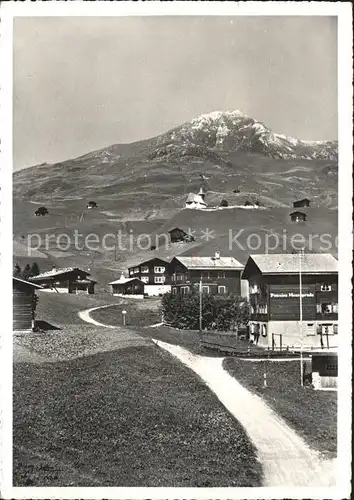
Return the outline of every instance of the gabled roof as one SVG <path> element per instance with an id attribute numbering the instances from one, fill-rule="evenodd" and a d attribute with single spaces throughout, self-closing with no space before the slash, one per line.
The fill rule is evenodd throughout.
<path id="1" fill-rule="evenodd" d="M 312 201 L 310 199 L 306 198 L 303 199 L 294 201 L 294 203 L 308 202 Z"/>
<path id="2" fill-rule="evenodd" d="M 73 271 L 77 271 L 89 277 L 90 273 L 76 267 L 68 267 L 66 268 L 52 269 L 52 270 L 42 273 L 36 276 L 31 277 L 31 280 L 35 281 L 40 279 L 56 277 Z"/>
<path id="3" fill-rule="evenodd" d="M 254 255 L 250 255 L 245 267 L 245 276 L 247 273 L 247 268 L 251 263 L 253 261 L 262 274 L 299 274 L 300 254 L 256 254 Z M 301 266 L 303 274 L 315 274 L 338 273 L 338 262 L 332 255 L 327 253 L 317 254 L 308 254 L 304 253 L 301 258 Z"/>
<path id="4" fill-rule="evenodd" d="M 121 284 L 125 284 L 129 282 L 135 281 L 139 281 L 140 283 L 145 284 L 138 278 L 128 278 L 122 277 L 117 280 L 110 282 L 109 285 Z"/>
<path id="5" fill-rule="evenodd" d="M 189 193 L 187 198 L 186 203 L 199 203 L 205 205 L 206 205 L 206 203 L 203 199 L 199 194 Z"/>
<path id="6" fill-rule="evenodd" d="M 221 257 L 217 258 L 213 257 L 195 257 L 183 256 L 179 256 L 174 258 L 177 260 L 188 269 L 192 268 L 197 269 L 211 269 L 215 268 L 220 269 L 242 269 L 245 267 L 233 257 Z"/>
<path id="7" fill-rule="evenodd" d="M 175 227 L 171 228 L 169 231 L 168 229 L 168 233 L 170 233 L 176 230 L 183 232 L 185 234 L 187 234 L 182 228 L 178 227 Z"/>
<path id="8" fill-rule="evenodd" d="M 29 286 L 30 287 L 37 289 L 42 289 L 43 287 L 41 285 L 35 284 L 26 280 L 21 279 L 17 277 L 13 277 L 13 281 L 15 281 L 19 283 L 22 283 Z"/>
<path id="9" fill-rule="evenodd" d="M 297 215 L 305 216 L 306 218 L 306 213 L 299 211 L 294 211 L 289 214 L 290 216 Z"/>
<path id="10" fill-rule="evenodd" d="M 157 260 L 161 261 L 162 263 L 167 265 L 172 259 L 170 258 L 169 260 L 160 258 L 161 257 L 156 256 L 152 256 L 150 259 L 143 261 L 138 262 L 138 261 L 133 265 L 129 265 L 128 269 L 130 269 L 146 265 L 152 261 Z"/>

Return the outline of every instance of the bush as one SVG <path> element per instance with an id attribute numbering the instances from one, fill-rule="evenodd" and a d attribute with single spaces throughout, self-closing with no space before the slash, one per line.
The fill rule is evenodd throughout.
<path id="1" fill-rule="evenodd" d="M 227 200 L 223 199 L 222 199 L 219 206 L 222 207 L 228 207 L 228 203 Z"/>
<path id="2" fill-rule="evenodd" d="M 202 303 L 202 328 L 205 330 L 228 331 L 236 331 L 241 324 L 247 324 L 249 317 L 249 303 L 240 297 L 228 295 L 215 295 L 203 294 Z M 176 328 L 194 330 L 199 328 L 199 316 L 200 300 L 199 293 L 195 292 L 185 295 L 167 293 L 162 296 L 161 309 L 165 322 Z"/>

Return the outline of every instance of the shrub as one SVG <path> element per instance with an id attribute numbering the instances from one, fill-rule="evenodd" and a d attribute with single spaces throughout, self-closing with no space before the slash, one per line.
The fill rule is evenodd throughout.
<path id="1" fill-rule="evenodd" d="M 247 324 L 249 317 L 249 303 L 240 297 L 229 295 L 215 295 L 203 294 L 202 301 L 202 327 L 206 330 L 229 331 L 236 331 L 241 324 Z M 162 296 L 161 309 L 165 322 L 176 328 L 193 330 L 199 328 L 199 318 L 200 298 L 199 293 L 195 292 L 185 295 L 167 293 Z"/>
<path id="2" fill-rule="evenodd" d="M 227 200 L 223 199 L 222 199 L 219 206 L 222 207 L 228 207 L 228 203 Z"/>

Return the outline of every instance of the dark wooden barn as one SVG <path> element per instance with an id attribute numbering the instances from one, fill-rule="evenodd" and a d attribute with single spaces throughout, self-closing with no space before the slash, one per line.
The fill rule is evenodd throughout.
<path id="1" fill-rule="evenodd" d="M 293 202 L 293 207 L 296 208 L 305 207 L 309 207 L 310 205 L 310 200 L 306 198 L 304 199 Z"/>
<path id="2" fill-rule="evenodd" d="M 298 222 L 305 222 L 307 217 L 305 213 L 300 211 L 295 211 L 291 213 L 290 214 L 291 221 Z"/>
<path id="3" fill-rule="evenodd" d="M 15 277 L 13 277 L 13 331 L 30 331 L 33 329 L 34 321 L 34 316 L 36 305 L 36 297 L 35 290 L 43 288 L 41 286 Z"/>
<path id="4" fill-rule="evenodd" d="M 42 206 L 40 207 L 35 211 L 35 215 L 38 216 L 43 216 L 47 214 L 48 214 L 48 209 L 46 207 Z"/>

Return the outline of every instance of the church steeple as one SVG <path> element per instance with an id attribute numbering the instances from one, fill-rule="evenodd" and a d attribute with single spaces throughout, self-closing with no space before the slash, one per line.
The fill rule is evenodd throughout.
<path id="1" fill-rule="evenodd" d="M 204 201 L 205 197 L 205 192 L 203 188 L 203 186 L 201 186 L 199 190 L 198 194 Z"/>

